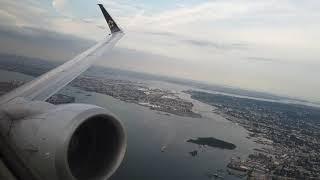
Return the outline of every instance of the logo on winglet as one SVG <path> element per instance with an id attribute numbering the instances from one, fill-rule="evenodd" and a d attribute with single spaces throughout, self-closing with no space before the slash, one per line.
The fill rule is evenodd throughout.
<path id="1" fill-rule="evenodd" d="M 114 23 L 111 19 L 110 21 L 109 19 L 108 24 L 110 28 L 110 29 L 114 27 Z"/>

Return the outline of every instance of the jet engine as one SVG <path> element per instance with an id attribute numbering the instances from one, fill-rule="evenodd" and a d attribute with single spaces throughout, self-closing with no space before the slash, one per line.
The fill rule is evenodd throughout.
<path id="1" fill-rule="evenodd" d="M 8 123 L 0 122 L 1 140 L 0 144 L 5 161 L 13 171 L 24 179 L 47 180 L 104 180 L 109 178 L 119 166 L 124 156 L 126 149 L 126 138 L 125 131 L 121 122 L 111 113 L 105 109 L 96 106 L 84 104 L 69 104 L 56 106 L 49 103 L 19 100 L 4 108 L 1 114 L 1 119 L 8 119 Z M 11 111 L 11 114 L 6 113 Z"/>

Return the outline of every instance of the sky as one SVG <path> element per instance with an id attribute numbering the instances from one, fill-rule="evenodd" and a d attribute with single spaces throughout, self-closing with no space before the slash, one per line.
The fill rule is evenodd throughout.
<path id="1" fill-rule="evenodd" d="M 94 0 L 0 0 L 0 53 L 14 54 L 60 61 L 65 61 L 102 39 L 108 34 L 108 29 L 96 3 L 102 3 L 126 33 L 125 37 L 119 42 L 112 53 L 104 55 L 98 65 L 197 80 L 210 83 L 266 92 L 320 102 L 320 32 L 320 1 L 314 0 L 207 0 Z"/>

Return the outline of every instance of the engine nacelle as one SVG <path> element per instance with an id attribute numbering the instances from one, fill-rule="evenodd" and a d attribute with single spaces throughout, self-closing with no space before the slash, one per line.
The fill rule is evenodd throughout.
<path id="1" fill-rule="evenodd" d="M 1 122 L 1 127 L 2 135 L 6 143 L 1 145 L 3 147 L 8 147 L 4 153 L 13 170 L 17 169 L 24 179 L 59 180 L 104 180 L 110 177 L 119 166 L 124 156 L 126 149 L 126 138 L 125 131 L 122 124 L 116 117 L 106 110 L 96 106 L 84 104 L 71 104 L 55 106 L 44 102 L 29 102 L 23 106 L 15 104 L 14 107 L 18 107 L 16 117 L 9 117 L 13 120 L 7 125 Z M 39 109 L 41 109 L 42 113 L 38 113 Z M 24 176 L 33 176 L 29 178 Z M 13 163 L 9 162 L 14 159 Z"/>

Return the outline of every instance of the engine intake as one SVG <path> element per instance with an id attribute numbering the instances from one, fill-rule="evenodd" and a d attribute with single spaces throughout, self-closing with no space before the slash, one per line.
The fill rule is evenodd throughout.
<path id="1" fill-rule="evenodd" d="M 79 126 L 73 134 L 69 143 L 68 152 L 68 164 L 71 172 L 73 176 L 80 180 L 94 179 L 102 177 L 106 174 L 109 174 L 111 169 L 116 166 L 117 160 L 121 151 L 122 145 L 122 133 L 120 130 L 120 124 L 117 124 L 116 119 L 111 119 L 114 117 L 109 117 L 105 115 L 98 115 L 88 119 Z"/>

